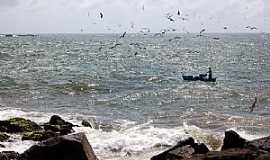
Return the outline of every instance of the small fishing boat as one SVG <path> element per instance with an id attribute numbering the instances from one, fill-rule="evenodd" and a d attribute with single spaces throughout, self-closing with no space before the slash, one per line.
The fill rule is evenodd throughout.
<path id="1" fill-rule="evenodd" d="M 197 81 L 212 82 L 216 82 L 216 78 L 210 78 L 212 79 L 207 78 L 207 75 L 205 74 L 201 74 L 198 76 L 189 75 L 187 76 L 182 74 L 182 76 L 183 80 L 190 81 Z"/>

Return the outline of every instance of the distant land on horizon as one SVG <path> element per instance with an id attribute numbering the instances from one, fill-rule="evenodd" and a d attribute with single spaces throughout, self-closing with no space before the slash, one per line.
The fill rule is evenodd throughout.
<path id="1" fill-rule="evenodd" d="M 122 34 L 122 32 L 104 32 L 106 33 L 98 32 L 97 33 L 91 32 L 57 32 L 51 33 L 43 32 L 39 33 L 33 32 L 19 33 L 15 33 L 16 32 L 12 33 L 0 33 L 0 35 L 38 35 L 55 34 L 83 34 L 81 35 L 94 34 L 98 35 L 101 34 Z M 206 32 L 203 34 L 270 34 L 270 32 L 259 32 L 253 31 L 255 32 Z M 199 32 L 169 32 L 165 34 L 199 34 Z M 143 35 L 145 33 L 135 32 L 127 32 L 127 34 L 141 34 Z M 159 32 L 150 32 L 145 34 L 145 35 L 149 35 L 161 33 Z"/>

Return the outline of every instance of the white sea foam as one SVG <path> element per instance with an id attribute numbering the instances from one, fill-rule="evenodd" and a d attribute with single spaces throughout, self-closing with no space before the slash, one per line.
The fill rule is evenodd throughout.
<path id="1" fill-rule="evenodd" d="M 87 136 L 92 145 L 96 152 L 101 153 L 104 151 L 113 152 L 142 152 L 150 149 L 158 145 L 173 145 L 180 140 L 189 136 L 184 133 L 182 127 L 170 129 L 160 128 L 156 128 L 149 126 L 139 125 L 128 129 L 117 131 L 108 132 L 104 132 L 100 130 L 96 130 L 88 128 L 82 127 L 75 128 L 76 132 L 84 132 Z"/>
<path id="2" fill-rule="evenodd" d="M 35 122 L 39 124 L 41 124 L 49 121 L 49 120 L 52 115 L 59 114 L 57 113 L 49 113 L 29 111 L 24 111 L 20 109 L 12 108 L 0 108 L 0 120 L 6 120 L 10 118 L 19 117 L 25 118 Z M 62 118 L 71 122 L 75 124 L 79 124 L 80 122 L 75 118 L 81 115 L 73 114 L 67 114 L 65 115 L 61 115 Z"/>
<path id="3" fill-rule="evenodd" d="M 35 144 L 35 142 L 31 141 L 21 141 L 21 135 L 17 135 L 13 134 L 14 135 L 10 135 L 9 141 L 4 142 L 0 142 L 5 146 L 5 148 L 1 148 L 0 146 L 0 152 L 3 151 L 15 151 L 19 153 L 23 153 L 26 150 L 31 146 Z"/>
<path id="4" fill-rule="evenodd" d="M 153 156 L 156 150 L 165 149 L 159 147 L 166 146 L 170 146 L 175 144 L 179 141 L 189 137 L 184 131 L 182 127 L 170 129 L 160 128 L 156 128 L 148 125 L 148 124 L 140 125 L 127 129 L 118 131 L 106 132 L 85 127 L 76 127 L 75 130 L 77 132 L 82 132 L 86 133 L 87 137 L 93 148 L 95 152 L 100 159 L 109 159 L 103 156 L 110 155 L 115 158 L 108 158 L 113 160 L 120 159 L 148 159 Z M 129 157 L 124 156 L 129 153 L 133 156 Z M 143 154 L 145 153 L 150 153 L 147 155 Z"/>
<path id="5" fill-rule="evenodd" d="M 48 121 L 48 116 L 45 115 L 47 114 L 42 113 L 42 114 L 38 112 L 25 112 L 19 109 L 7 108 L 4 108 L 0 109 L 0 120 L 4 120 L 15 117 L 19 117 L 28 118 L 38 123 L 40 122 L 40 123 Z"/>

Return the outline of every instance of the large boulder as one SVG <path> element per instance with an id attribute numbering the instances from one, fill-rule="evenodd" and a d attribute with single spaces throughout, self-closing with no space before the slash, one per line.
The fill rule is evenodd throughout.
<path id="1" fill-rule="evenodd" d="M 233 148 L 243 148 L 245 146 L 246 142 L 246 140 L 241 137 L 239 137 L 241 136 L 234 131 L 230 130 L 225 132 L 225 137 L 223 141 L 223 145 L 221 150 L 223 150 Z"/>
<path id="2" fill-rule="evenodd" d="M 88 141 L 84 133 L 80 133 L 76 134 L 63 136 L 59 136 L 54 138 L 51 138 L 45 141 L 40 142 L 40 143 L 33 146 L 26 151 L 20 156 L 20 160 L 97 160 L 97 159 L 93 151 L 91 146 Z"/>
<path id="3" fill-rule="evenodd" d="M 2 142 L 7 140 L 11 137 L 10 136 L 4 133 L 0 133 L 0 142 Z"/>
<path id="4" fill-rule="evenodd" d="M 4 152 L 0 152 L 0 160 L 19 160 L 19 153 L 12 151 L 2 151 Z"/>
<path id="5" fill-rule="evenodd" d="M 266 137 L 262 138 L 247 142 L 247 148 L 250 148 L 254 150 L 254 149 L 257 150 L 262 150 L 266 151 L 270 153 L 270 136 L 268 137 Z"/>
<path id="6" fill-rule="evenodd" d="M 41 130 L 41 127 L 37 124 L 36 123 L 26 119 L 18 117 L 14 118 L 12 118 L 8 120 L 0 121 L 0 132 L 14 133 L 25 132 L 30 132 L 34 131 Z"/>
<path id="7" fill-rule="evenodd" d="M 23 134 L 22 139 L 23 140 L 41 141 L 54 137 L 58 136 L 59 134 L 56 133 L 51 131 L 36 131 L 34 132 L 28 132 Z"/>
<path id="8" fill-rule="evenodd" d="M 158 155 L 151 158 L 151 160 L 173 160 L 186 159 L 191 158 L 193 154 L 204 154 L 210 151 L 209 150 L 206 146 L 207 145 L 195 143 L 193 138 L 189 138 L 185 140 L 178 142 L 177 145 Z"/>

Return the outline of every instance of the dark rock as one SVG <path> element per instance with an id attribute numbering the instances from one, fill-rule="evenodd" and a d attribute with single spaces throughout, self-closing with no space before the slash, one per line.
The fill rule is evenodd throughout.
<path id="1" fill-rule="evenodd" d="M 237 134 L 235 131 L 229 130 L 231 131 L 226 131 L 225 133 L 225 137 L 223 141 L 223 145 L 221 150 L 223 150 L 233 148 L 243 148 L 245 146 L 246 142 L 246 140 L 239 136 L 241 135 Z"/>
<path id="2" fill-rule="evenodd" d="M 34 122 L 31 121 L 26 119 L 17 117 L 18 118 L 12 118 L 8 120 L 0 121 L 0 130 L 1 132 L 14 133 L 25 132 L 29 132 L 36 131 L 41 129 L 41 127 Z"/>
<path id="3" fill-rule="evenodd" d="M 182 141 L 179 141 L 176 146 L 174 147 L 178 146 L 176 147 L 179 147 L 187 145 L 191 145 L 195 144 L 195 142 L 193 138 L 189 137 L 189 138 Z"/>
<path id="4" fill-rule="evenodd" d="M 127 151 L 125 155 L 125 157 L 130 157 L 132 155 L 131 152 Z"/>
<path id="5" fill-rule="evenodd" d="M 51 131 L 56 132 L 61 134 L 59 135 L 66 135 L 70 133 L 74 132 L 72 128 L 72 127 L 76 125 L 74 125 L 71 123 L 64 120 L 59 116 L 57 115 L 53 115 L 50 119 L 50 121 L 49 122 L 44 124 L 43 126 L 45 131 Z"/>
<path id="6" fill-rule="evenodd" d="M 195 153 L 198 154 L 203 154 L 209 152 L 209 150 L 205 144 L 201 143 L 201 144 L 191 146 L 195 149 Z"/>
<path id="7" fill-rule="evenodd" d="M 6 156 L 0 153 L 0 160 L 9 160 Z"/>
<path id="8" fill-rule="evenodd" d="M 258 139 L 248 142 L 247 143 L 247 148 L 255 149 L 258 150 L 262 150 L 266 151 L 270 153 L 270 136 L 268 137 L 266 137 Z"/>
<path id="9" fill-rule="evenodd" d="M 66 135 L 70 133 L 74 132 L 72 128 L 73 127 L 67 126 L 61 126 L 60 131 L 60 135 Z"/>
<path id="10" fill-rule="evenodd" d="M 10 126 L 10 122 L 6 120 L 2 121 L 0 121 L 0 132 L 7 132 L 8 130 L 8 129 L 12 128 L 8 126 Z"/>
<path id="11" fill-rule="evenodd" d="M 4 148 L 6 147 L 2 144 L 0 144 L 0 148 Z"/>
<path id="12" fill-rule="evenodd" d="M 4 152 L 0 152 L 0 160 L 18 160 L 19 158 L 19 153 L 12 151 L 2 151 Z"/>
<path id="13" fill-rule="evenodd" d="M 236 132 L 232 131 L 226 131 L 225 134 L 224 143 L 221 151 L 211 151 L 209 152 L 207 147 L 203 144 L 196 144 L 192 138 L 182 141 L 175 146 L 168 150 L 158 155 L 151 158 L 151 160 L 270 160 L 270 136 L 268 137 L 257 139 L 252 141 L 248 141 L 240 137 Z"/>
<path id="14" fill-rule="evenodd" d="M 2 133 L 0 133 L 0 142 L 2 142 L 7 140 L 11 137 L 9 135 Z"/>
<path id="15" fill-rule="evenodd" d="M 187 145 L 185 146 L 181 146 L 183 147 L 176 148 L 173 150 L 169 151 L 166 157 L 166 159 L 171 160 L 177 160 L 181 158 L 182 159 L 187 159 L 192 157 L 192 154 L 196 153 L 195 152 L 194 148 L 191 147 L 193 146 Z"/>
<path id="16" fill-rule="evenodd" d="M 77 134 L 64 136 L 60 136 L 53 138 L 51 138 L 38 144 L 33 146 L 22 154 L 21 155 L 20 160 L 97 160 L 97 159 L 93 151 L 91 146 L 88 141 L 84 133 L 81 133 Z"/>
<path id="17" fill-rule="evenodd" d="M 22 140 L 30 140 L 37 141 L 41 141 L 54 137 L 58 136 L 59 134 L 56 133 L 51 131 L 35 131 L 37 132 L 32 132 L 24 133 L 22 137 Z"/>
<path id="18" fill-rule="evenodd" d="M 198 157 L 194 156 L 193 159 L 195 159 L 199 157 L 203 159 L 206 160 L 254 160 L 258 155 L 257 153 L 251 150 L 242 148 L 235 148 L 233 149 L 229 149 L 221 151 L 220 152 L 216 151 L 209 152 L 202 156 L 203 155 L 198 156 Z"/>
<path id="19" fill-rule="evenodd" d="M 50 119 L 49 124 L 52 125 L 61 125 L 59 126 L 64 125 L 69 125 L 73 126 L 73 124 L 69 122 L 67 122 L 61 118 L 61 117 L 57 115 L 53 115 Z"/>
<path id="20" fill-rule="evenodd" d="M 60 132 L 61 127 L 60 129 L 61 126 L 57 125 L 56 125 L 44 124 L 43 126 L 45 131 L 51 131 L 56 132 Z"/>
<path id="21" fill-rule="evenodd" d="M 178 142 L 177 145 L 158 155 L 151 158 L 151 160 L 171 160 L 186 159 L 191 158 L 193 154 L 204 154 L 210 151 L 209 150 L 204 144 L 199 144 L 195 143 L 193 138 L 189 138 L 185 140 Z"/>
<path id="22" fill-rule="evenodd" d="M 261 155 L 257 158 L 254 160 L 270 160 L 270 154 L 265 154 Z"/>
<path id="23" fill-rule="evenodd" d="M 87 121 L 85 120 L 83 120 L 82 123 L 83 126 L 92 128 L 91 124 Z"/>

